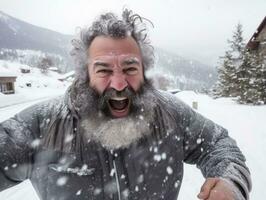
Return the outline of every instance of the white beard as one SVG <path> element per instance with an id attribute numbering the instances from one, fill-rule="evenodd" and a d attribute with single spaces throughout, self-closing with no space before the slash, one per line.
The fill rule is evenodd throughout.
<path id="1" fill-rule="evenodd" d="M 101 145 L 107 149 L 112 150 L 120 148 L 127 148 L 131 144 L 138 141 L 141 138 L 151 133 L 150 126 L 150 120 L 146 118 L 142 115 L 138 116 L 138 118 L 129 116 L 125 118 L 107 119 L 100 113 L 98 116 L 86 118 L 81 121 L 81 125 L 84 130 L 84 134 L 85 138 L 89 141 L 95 141 L 101 143 Z"/>

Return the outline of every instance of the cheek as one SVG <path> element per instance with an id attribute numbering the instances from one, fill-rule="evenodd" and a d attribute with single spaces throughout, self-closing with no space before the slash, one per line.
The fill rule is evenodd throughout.
<path id="1" fill-rule="evenodd" d="M 97 92 L 99 92 L 101 94 L 105 91 L 109 84 L 109 79 L 107 78 L 94 78 L 90 79 L 90 87 L 91 87 L 97 90 Z"/>
<path id="2" fill-rule="evenodd" d="M 141 76 L 137 76 L 135 77 L 127 77 L 127 81 L 130 86 L 130 87 L 134 89 L 134 91 L 137 91 L 140 87 L 143 82 L 144 82 L 144 78 Z"/>

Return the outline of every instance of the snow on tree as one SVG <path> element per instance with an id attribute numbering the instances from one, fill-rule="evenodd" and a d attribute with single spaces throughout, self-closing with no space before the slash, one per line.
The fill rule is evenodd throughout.
<path id="1" fill-rule="evenodd" d="M 251 103 L 256 105 L 261 104 L 266 104 L 266 71 L 265 58 L 261 55 L 258 52 L 247 49 L 245 52 L 245 59 L 244 57 L 243 63 L 239 69 L 238 78 L 239 81 L 240 79 L 240 94 L 238 98 L 238 102 L 243 103 Z"/>
<path id="2" fill-rule="evenodd" d="M 53 64 L 52 59 L 46 56 L 46 57 L 41 58 L 37 66 L 41 71 L 43 74 L 47 74 L 49 67 L 53 66 Z"/>
<path id="3" fill-rule="evenodd" d="M 262 104 L 266 104 L 266 68 L 265 57 L 260 53 L 258 51 L 249 49 L 245 47 L 244 40 L 242 36 L 242 26 L 243 25 L 239 24 L 236 26 L 236 30 L 233 34 L 232 40 L 228 40 L 229 46 L 229 50 L 225 52 L 225 56 L 221 57 L 222 59 L 222 63 L 218 70 L 218 81 L 214 89 L 214 95 L 217 97 L 236 97 L 237 101 L 244 104 L 251 103 L 255 105 Z"/>
<path id="4" fill-rule="evenodd" d="M 229 48 L 229 50 L 225 52 L 225 54 L 222 58 L 221 56 L 222 62 L 221 66 L 218 69 L 218 81 L 214 89 L 214 93 L 216 97 L 237 97 L 239 94 L 239 92 L 237 84 L 237 72 L 243 61 L 244 55 L 245 46 L 244 41 L 242 34 L 242 26 L 239 22 L 236 27 L 236 31 L 233 34 L 232 40 L 228 40 Z"/>

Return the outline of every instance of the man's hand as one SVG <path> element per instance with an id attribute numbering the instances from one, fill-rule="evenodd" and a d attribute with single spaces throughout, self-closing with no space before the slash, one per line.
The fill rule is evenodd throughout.
<path id="1" fill-rule="evenodd" d="M 233 189 L 229 183 L 225 180 L 218 178 L 207 178 L 204 184 L 202 185 L 200 193 L 198 194 L 198 198 L 204 200 L 235 200 Z"/>

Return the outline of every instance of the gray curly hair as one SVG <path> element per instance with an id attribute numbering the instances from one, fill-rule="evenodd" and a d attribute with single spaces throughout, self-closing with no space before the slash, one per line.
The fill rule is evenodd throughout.
<path id="1" fill-rule="evenodd" d="M 94 38 L 98 36 L 108 36 L 114 38 L 122 38 L 130 36 L 136 41 L 140 48 L 142 56 L 144 71 L 153 66 L 154 60 L 153 48 L 150 44 L 150 40 L 147 36 L 147 27 L 145 22 L 149 22 L 153 26 L 152 22 L 147 19 L 135 14 L 130 10 L 124 8 L 122 15 L 122 19 L 120 19 L 113 13 L 108 13 L 100 15 L 99 18 L 94 21 L 90 27 L 81 29 L 80 34 L 80 39 L 74 39 L 70 42 L 72 42 L 73 48 L 70 53 L 73 58 L 76 66 L 76 81 L 81 83 L 89 82 L 89 79 L 87 65 L 89 61 L 88 55 L 87 51 L 91 44 Z"/>

